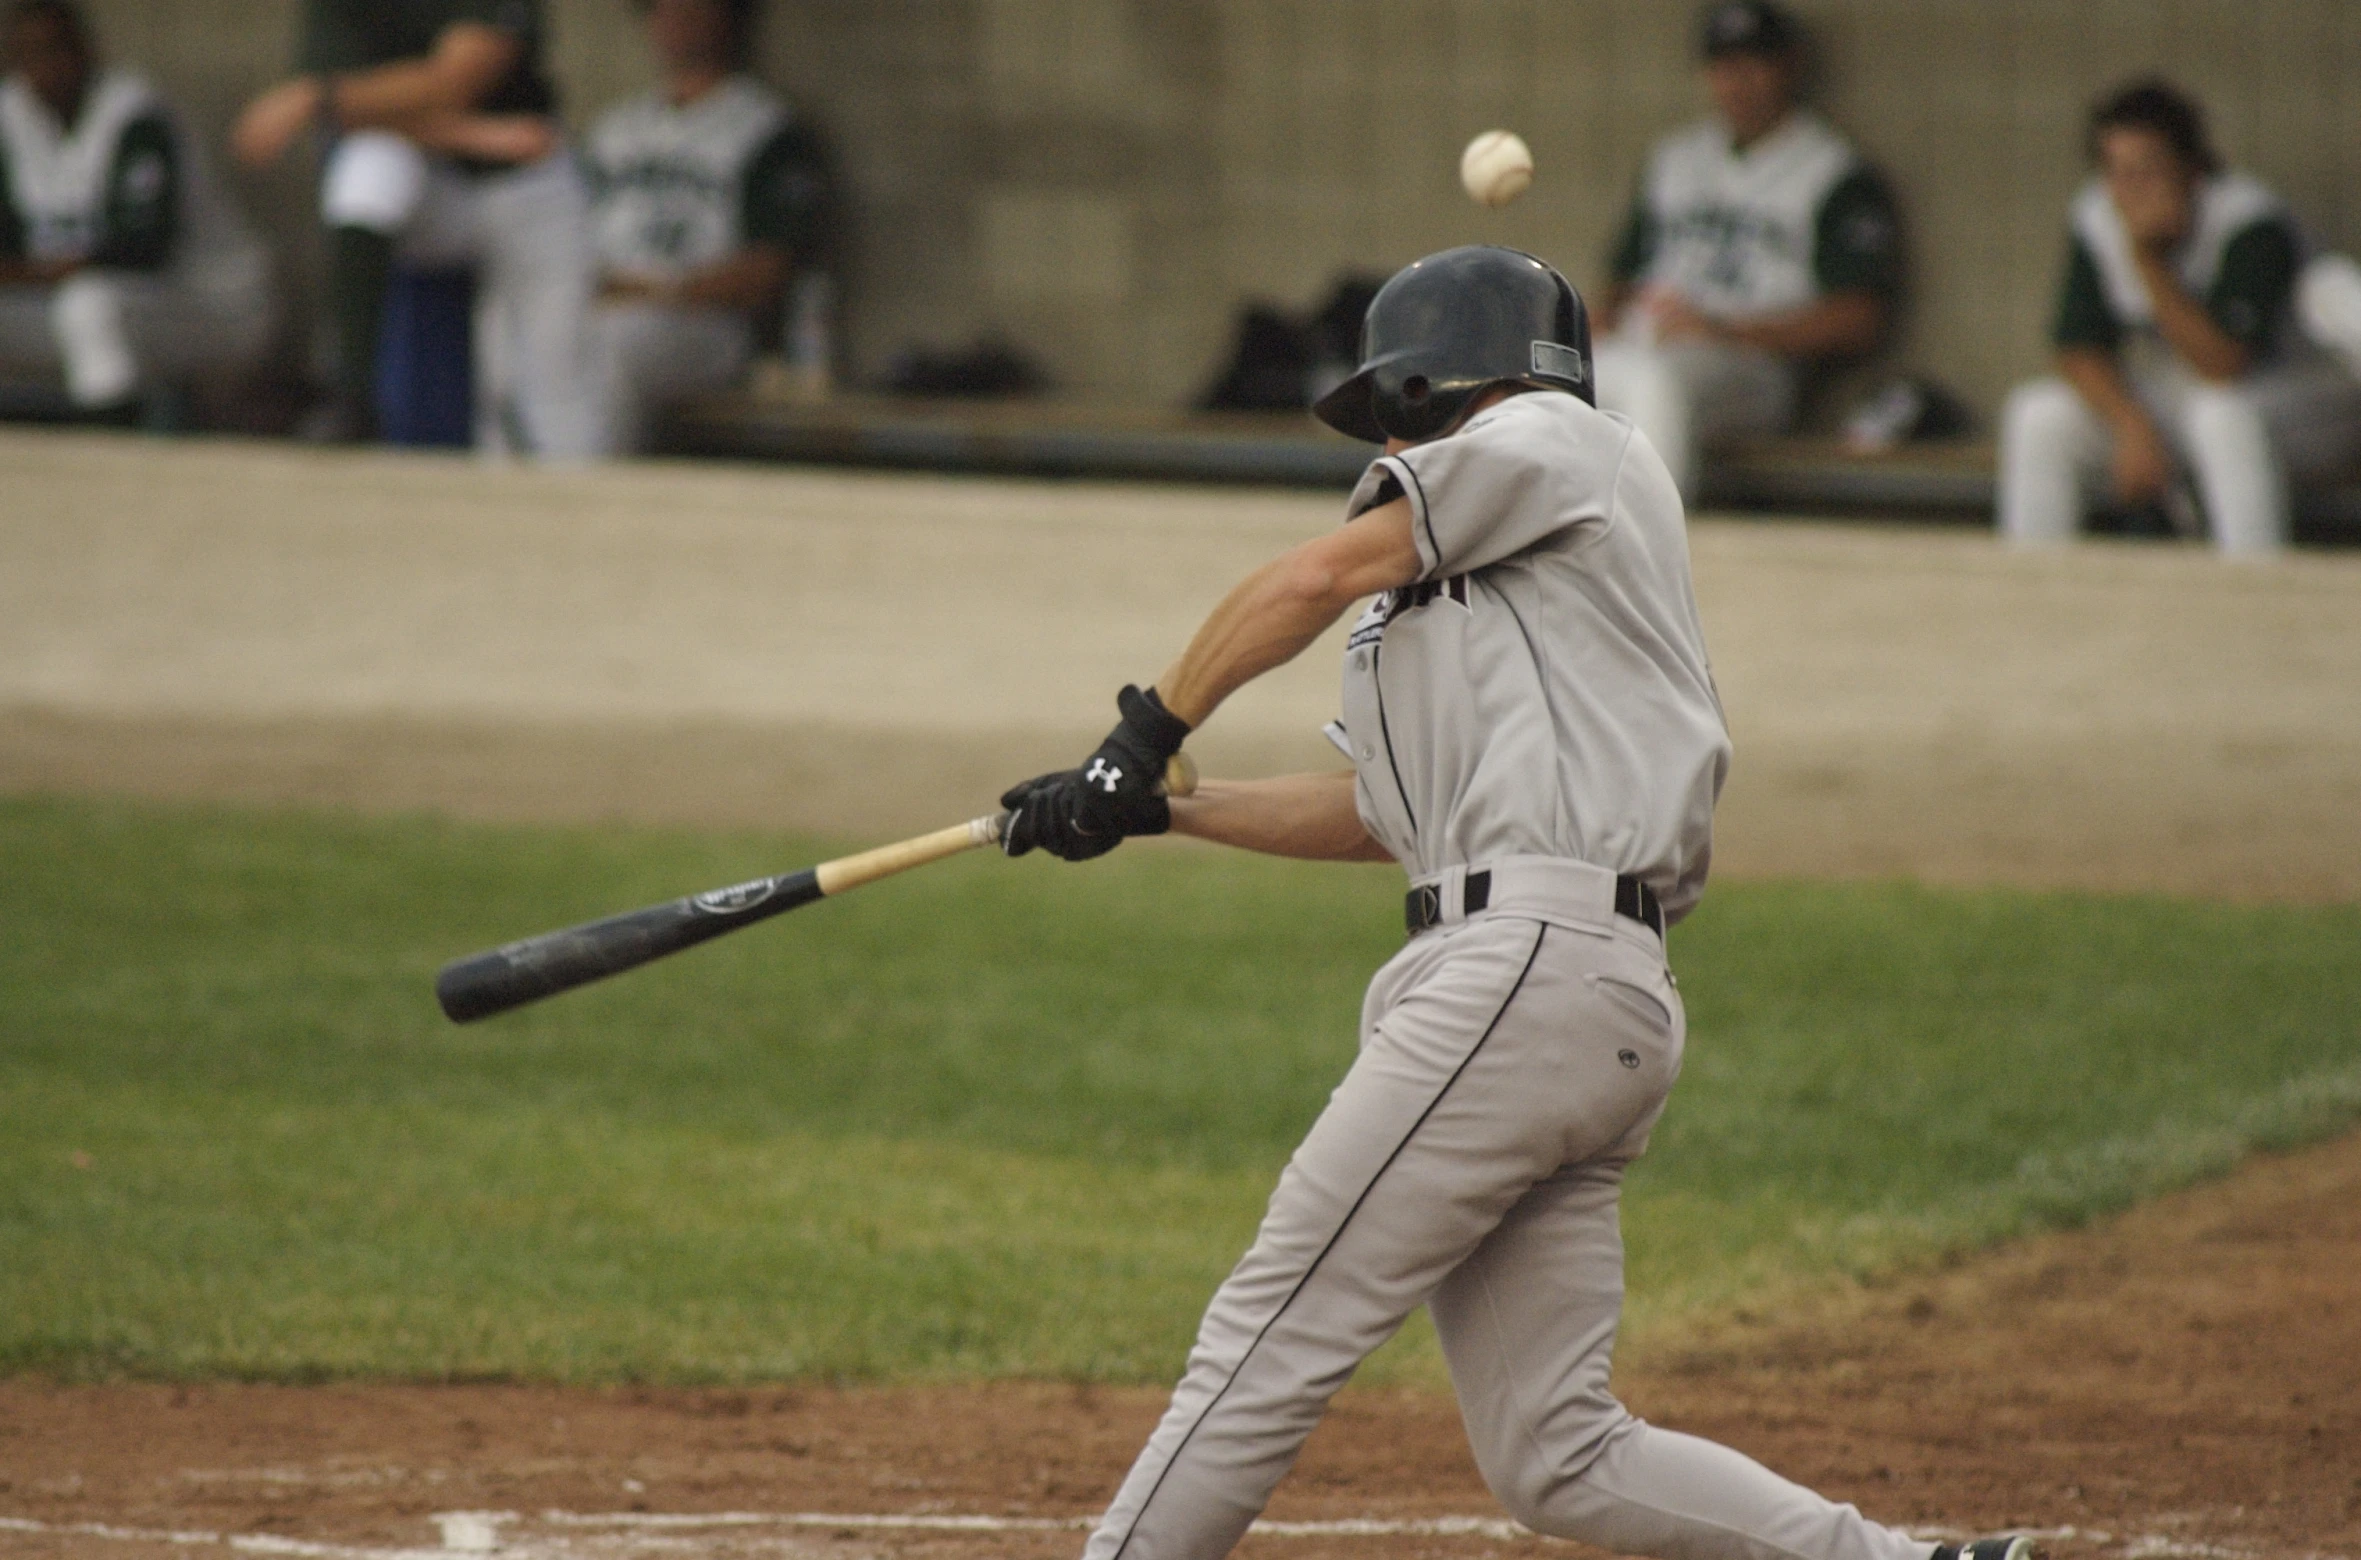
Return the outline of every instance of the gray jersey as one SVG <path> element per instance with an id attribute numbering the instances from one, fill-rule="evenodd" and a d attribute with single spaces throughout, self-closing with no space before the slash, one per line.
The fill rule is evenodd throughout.
<path id="1" fill-rule="evenodd" d="M 1559 392 L 1519 394 L 1474 416 L 1458 432 L 1373 462 L 1354 493 L 1350 514 L 1406 495 L 1423 569 L 1418 582 L 1378 597 L 1351 630 L 1345 661 L 1342 723 L 1330 733 L 1357 765 L 1357 802 L 1365 825 L 1415 876 L 1522 855 L 1576 859 L 1646 880 L 1676 919 L 1701 896 L 1710 856 L 1711 816 L 1731 753 L 1694 602 L 1681 500 L 1662 462 L 1626 421 Z"/>

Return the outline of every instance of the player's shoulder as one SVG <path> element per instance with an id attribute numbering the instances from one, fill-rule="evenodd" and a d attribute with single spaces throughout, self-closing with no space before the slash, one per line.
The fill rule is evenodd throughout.
<path id="1" fill-rule="evenodd" d="M 2276 223 L 2292 224 L 2292 213 L 2284 200 L 2266 183 L 2243 170 L 2227 169 L 2205 180 L 2198 193 L 2198 220 L 2200 227 L 2231 236 L 2261 225 Z"/>
<path id="2" fill-rule="evenodd" d="M 713 120 L 727 124 L 745 137 L 758 139 L 773 134 L 793 117 L 790 103 L 783 93 L 769 84 L 749 74 L 739 73 L 728 78 L 712 93 L 710 114 Z"/>
<path id="3" fill-rule="evenodd" d="M 1717 121 L 1706 118 L 1666 133 L 1652 146 L 1648 163 L 1650 175 L 1655 178 L 1673 177 L 1716 166 L 1727 159 L 1729 153 L 1727 135 Z"/>
<path id="4" fill-rule="evenodd" d="M 1514 395 L 1475 414 L 1450 435 L 1408 449 L 1399 458 L 1420 480 L 1471 481 L 1487 491 L 1500 484 L 1521 491 L 1548 491 L 1564 497 L 1568 489 L 1592 490 L 1611 483 L 1632 432 L 1630 424 L 1563 390 L 1535 390 Z"/>
<path id="5" fill-rule="evenodd" d="M 594 147 L 635 142 L 642 138 L 663 119 L 667 105 L 659 92 L 651 90 L 623 100 L 602 111 L 592 123 L 589 136 Z"/>

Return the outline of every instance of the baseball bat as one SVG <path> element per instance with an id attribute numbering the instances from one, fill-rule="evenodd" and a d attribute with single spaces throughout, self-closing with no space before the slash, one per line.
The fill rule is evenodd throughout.
<path id="1" fill-rule="evenodd" d="M 437 978 L 436 997 L 451 1022 L 468 1024 L 642 965 L 829 896 L 1000 840 L 1009 815 L 998 813 L 797 871 L 736 884 L 528 938 L 447 963 Z M 1170 760 L 1162 790 L 1169 796 L 1192 794 L 1198 778 L 1194 762 L 1183 753 Z"/>

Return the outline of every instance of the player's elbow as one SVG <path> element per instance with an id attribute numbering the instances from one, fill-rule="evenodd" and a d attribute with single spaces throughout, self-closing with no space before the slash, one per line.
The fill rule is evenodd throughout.
<path id="1" fill-rule="evenodd" d="M 1323 614 L 1332 618 L 1355 598 L 1345 594 L 1346 582 L 1343 572 L 1314 548 L 1304 548 L 1284 557 L 1274 571 L 1271 582 L 1274 592 L 1289 606 L 1307 614 Z"/>

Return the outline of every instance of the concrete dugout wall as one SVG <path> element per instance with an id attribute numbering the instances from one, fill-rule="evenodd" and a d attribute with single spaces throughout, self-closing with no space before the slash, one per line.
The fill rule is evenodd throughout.
<path id="1" fill-rule="evenodd" d="M 955 343 L 994 330 L 1043 357 L 1069 392 L 1129 401 L 1174 402 L 1209 376 L 1242 298 L 1309 303 L 1343 267 L 1382 270 L 1449 243 L 1490 240 L 1531 247 L 1592 283 L 1646 145 L 1698 110 L 1686 0 L 773 0 L 760 40 L 760 67 L 829 125 L 840 148 L 850 202 L 847 331 L 855 368 L 869 370 L 903 342 Z M 1820 37 L 1819 99 L 1896 179 L 1911 228 L 1915 296 L 1898 359 L 1938 374 L 1986 409 L 2037 364 L 2061 251 L 2062 203 L 2080 175 L 2080 120 L 2093 94 L 2130 73 L 2162 69 L 2204 97 L 2225 153 L 2279 187 L 2323 241 L 2361 246 L 2361 7 L 2344 0 L 1795 0 Z M 175 92 L 216 143 L 239 98 L 280 71 L 292 51 L 298 0 L 87 0 L 107 47 Z M 575 124 L 648 79 L 631 0 L 549 0 L 558 70 Z M 1531 195 L 1502 214 L 1477 211 L 1457 190 L 1456 152 L 1471 134 L 1496 124 L 1515 127 L 1533 144 L 1541 174 Z M 272 233 L 298 286 L 313 263 L 301 172 L 235 182 Z"/>

